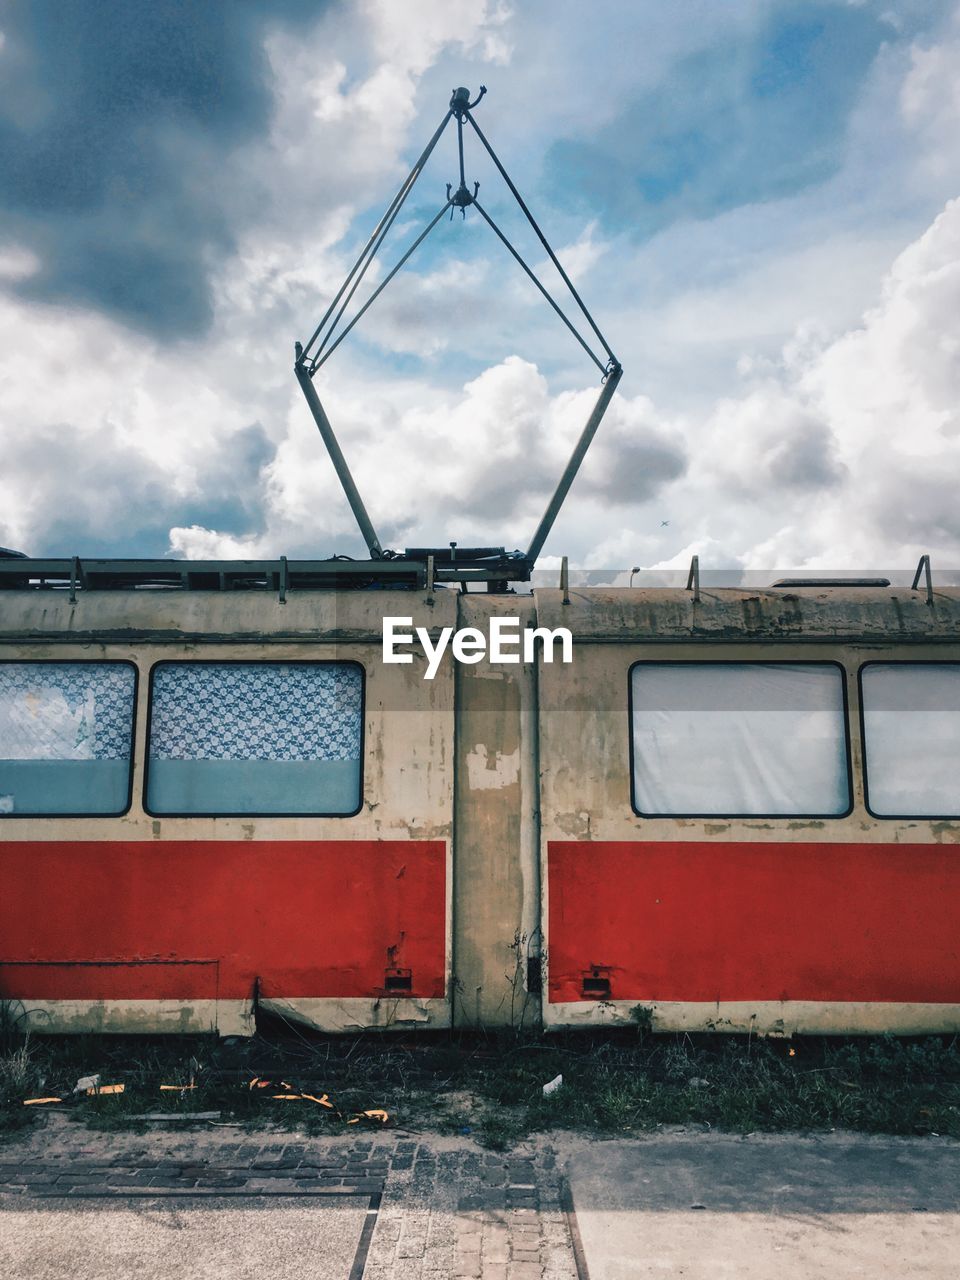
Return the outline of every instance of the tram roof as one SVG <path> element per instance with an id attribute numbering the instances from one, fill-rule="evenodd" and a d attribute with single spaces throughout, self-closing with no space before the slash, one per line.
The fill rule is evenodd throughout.
<path id="1" fill-rule="evenodd" d="M 608 586 L 534 587 L 529 594 L 472 591 L 464 595 L 439 581 L 428 591 L 421 563 L 406 561 L 170 561 L 112 560 L 81 561 L 81 574 L 72 560 L 0 559 L 0 641 L 98 643 L 380 641 L 384 616 L 404 616 L 433 631 L 442 626 L 481 625 L 484 614 L 522 614 L 526 625 L 569 628 L 576 642 L 662 642 L 795 641 L 960 643 L 960 587 L 821 585 L 811 583 L 750 588 L 702 585 L 695 590 L 678 587 Z"/>

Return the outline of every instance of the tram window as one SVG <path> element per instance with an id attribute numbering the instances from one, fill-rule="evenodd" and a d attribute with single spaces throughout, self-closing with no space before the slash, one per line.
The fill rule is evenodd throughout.
<path id="1" fill-rule="evenodd" d="M 145 808 L 151 813 L 185 815 L 288 815 L 349 816 L 360 808 L 363 692 L 363 669 L 353 662 L 163 662 L 152 672 Z"/>
<path id="2" fill-rule="evenodd" d="M 639 814 L 673 816 L 841 816 L 851 811 L 843 669 L 832 663 L 639 663 L 631 671 L 631 701 L 634 807 Z"/>
<path id="3" fill-rule="evenodd" d="M 136 669 L 128 662 L 0 662 L 0 817 L 118 815 L 129 808 Z"/>
<path id="4" fill-rule="evenodd" d="M 860 669 L 864 745 L 866 798 L 869 811 L 879 817 L 960 817 L 960 663 L 930 663 L 868 663 Z"/>

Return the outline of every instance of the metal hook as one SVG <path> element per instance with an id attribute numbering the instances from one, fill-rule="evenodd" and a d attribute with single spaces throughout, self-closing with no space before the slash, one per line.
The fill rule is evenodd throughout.
<path id="1" fill-rule="evenodd" d="M 466 112 L 473 110 L 478 104 L 487 91 L 485 86 L 481 84 L 477 98 L 473 102 L 469 102 L 469 89 L 462 87 L 455 88 L 452 92 L 450 103 L 450 111 L 458 120 L 462 121 Z"/>

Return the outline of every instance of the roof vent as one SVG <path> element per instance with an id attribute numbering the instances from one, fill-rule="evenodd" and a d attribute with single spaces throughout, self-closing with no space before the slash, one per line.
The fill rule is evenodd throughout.
<path id="1" fill-rule="evenodd" d="M 792 588 L 805 587 L 887 587 L 891 585 L 889 579 L 884 577 L 872 578 L 812 578 L 783 578 L 774 582 L 771 587 L 788 587 Z"/>

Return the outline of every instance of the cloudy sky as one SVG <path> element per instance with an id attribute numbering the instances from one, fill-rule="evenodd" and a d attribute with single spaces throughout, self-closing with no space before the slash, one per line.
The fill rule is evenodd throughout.
<path id="1" fill-rule="evenodd" d="M 475 114 L 566 265 L 625 369 L 622 384 L 544 552 L 586 567 L 685 565 L 694 552 L 706 568 L 907 568 L 926 550 L 941 567 L 960 567 L 960 12 L 945 0 L 685 0 L 668 6 L 657 0 L 203 0 L 0 0 L 0 543 L 35 555 L 318 556 L 364 550 L 292 371 L 294 340 L 308 338 L 367 235 L 446 109 L 452 87 L 489 88 Z M 476 215 L 442 223 L 315 381 L 385 546 L 526 544 L 599 388 L 596 371 Z M 384 270 L 439 207 L 457 173 L 455 133 L 447 131 L 384 249 Z M 492 168 L 468 137 L 467 178 L 549 285 L 545 258 Z"/>

